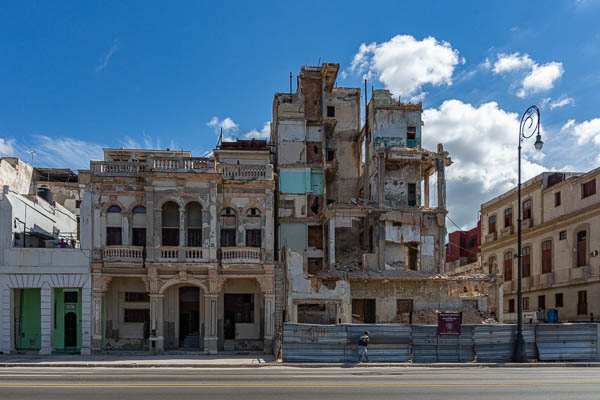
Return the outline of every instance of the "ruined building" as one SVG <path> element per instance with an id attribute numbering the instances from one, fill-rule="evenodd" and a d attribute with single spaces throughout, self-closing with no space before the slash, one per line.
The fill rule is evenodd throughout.
<path id="1" fill-rule="evenodd" d="M 192 157 L 191 152 L 118 149 L 104 149 L 104 161 L 91 161 L 91 179 L 84 201 L 90 203 L 90 213 L 82 216 L 82 224 L 91 228 L 82 232 L 82 244 L 90 240 L 92 251 L 92 350 L 113 349 L 163 350 L 176 349 L 214 353 L 220 350 L 270 350 L 273 333 L 274 296 L 273 291 L 273 219 L 274 183 L 269 149 L 265 141 L 224 142 L 214 150 L 214 159 Z"/>
<path id="2" fill-rule="evenodd" d="M 277 243 L 282 267 L 280 279 L 285 284 L 281 302 L 287 321 L 312 323 L 389 322 L 408 322 L 416 313 L 439 309 L 462 309 L 465 304 L 473 309 L 489 312 L 488 297 L 467 298 L 452 295 L 466 282 L 444 276 L 446 201 L 445 168 L 452 164 L 441 143 L 435 152 L 421 147 L 422 127 L 422 105 L 396 101 L 388 90 L 374 90 L 367 107 L 366 124 L 361 128 L 361 89 L 335 87 L 339 64 L 326 63 L 316 67 L 301 67 L 296 93 L 277 93 L 274 98 L 271 141 L 275 149 L 275 167 L 278 177 L 277 210 Z M 430 187 L 436 188 L 436 200 L 430 194 Z M 435 186 L 429 180 L 435 175 Z"/>

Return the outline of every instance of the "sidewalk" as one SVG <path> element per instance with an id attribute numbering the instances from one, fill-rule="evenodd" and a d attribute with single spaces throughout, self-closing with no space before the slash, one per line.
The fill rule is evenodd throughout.
<path id="1" fill-rule="evenodd" d="M 167 354 L 159 355 L 137 354 L 102 354 L 86 356 L 75 354 L 56 354 L 49 356 L 41 356 L 35 353 L 13 354 L 0 355 L 0 368 L 7 367 L 50 367 L 73 368 L 234 368 L 260 368 L 264 367 L 303 368 L 378 368 L 385 367 L 408 368 L 528 368 L 551 367 L 600 367 L 600 362 L 533 362 L 520 364 L 516 363 L 426 363 L 379 363 L 375 362 L 365 363 L 283 363 L 276 361 L 272 355 L 264 354 L 257 354 L 243 355 L 223 353 L 216 355 L 181 355 Z"/>

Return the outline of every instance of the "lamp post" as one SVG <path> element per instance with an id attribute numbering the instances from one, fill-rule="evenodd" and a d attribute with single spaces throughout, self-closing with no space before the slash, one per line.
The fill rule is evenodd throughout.
<path id="1" fill-rule="evenodd" d="M 517 334 L 513 356 L 514 362 L 526 362 L 523 334 L 522 283 L 522 244 L 521 183 L 521 144 L 524 139 L 530 138 L 535 134 L 537 134 L 534 146 L 537 151 L 541 150 L 543 146 L 543 141 L 541 140 L 540 127 L 540 112 L 538 107 L 534 105 L 528 108 L 523 115 L 520 122 L 518 150 L 518 211 L 517 215 L 518 219 L 517 250 L 518 267 L 517 274 L 518 281 L 517 296 Z"/>

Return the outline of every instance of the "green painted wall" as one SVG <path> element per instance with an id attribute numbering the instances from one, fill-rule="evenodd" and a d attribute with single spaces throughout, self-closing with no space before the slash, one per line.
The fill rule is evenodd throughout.
<path id="1" fill-rule="evenodd" d="M 68 289 L 58 288 L 54 290 L 54 350 L 79 350 L 81 346 L 81 289 Z M 75 312 L 77 316 L 77 346 L 66 348 L 65 345 L 65 315 L 70 312 Z M 78 292 L 77 303 L 64 304 L 64 292 Z"/>
<path id="2" fill-rule="evenodd" d="M 37 289 L 20 289 L 20 313 L 19 336 L 19 349 L 24 349 L 39 350 L 41 346 L 41 292 L 39 288 Z"/>

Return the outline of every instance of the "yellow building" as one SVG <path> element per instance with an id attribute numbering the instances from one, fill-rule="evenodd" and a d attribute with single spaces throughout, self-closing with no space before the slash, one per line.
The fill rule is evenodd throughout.
<path id="1" fill-rule="evenodd" d="M 522 220 L 523 312 L 558 310 L 559 321 L 589 320 L 600 314 L 600 194 L 597 190 L 600 179 L 600 167 L 584 174 L 577 173 L 545 172 L 522 184 Z M 483 269 L 485 273 L 500 274 L 504 278 L 503 294 L 504 322 L 516 321 L 517 299 L 517 188 L 509 191 L 481 205 L 482 234 L 483 238 L 481 249 Z M 526 322 L 531 314 L 525 317 Z"/>

